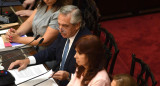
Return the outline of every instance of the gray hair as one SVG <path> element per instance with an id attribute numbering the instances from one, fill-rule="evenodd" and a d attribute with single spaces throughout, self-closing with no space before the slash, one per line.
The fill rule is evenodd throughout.
<path id="1" fill-rule="evenodd" d="M 60 14 L 62 14 L 66 15 L 71 14 L 71 18 L 70 23 L 74 25 L 74 24 L 78 24 L 78 23 L 82 24 L 82 17 L 80 9 L 76 6 L 72 5 L 67 5 L 60 8 Z"/>

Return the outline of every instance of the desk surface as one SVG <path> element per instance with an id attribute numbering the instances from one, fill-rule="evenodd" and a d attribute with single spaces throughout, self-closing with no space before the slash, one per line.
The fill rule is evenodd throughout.
<path id="1" fill-rule="evenodd" d="M 10 11 L 15 12 L 20 10 L 24 10 L 25 9 L 21 6 L 11 6 L 7 7 L 3 7 L 2 12 L 3 10 L 3 13 L 7 11 Z M 21 23 L 20 21 L 21 19 L 23 23 L 28 17 L 22 17 L 18 16 L 19 18 L 18 22 Z"/>
<path id="2" fill-rule="evenodd" d="M 19 59 L 23 59 L 27 57 L 27 56 L 34 55 L 32 54 L 36 53 L 35 49 L 32 47 L 28 48 L 20 49 L 12 50 L 8 51 L 0 52 L 0 54 L 2 57 L 2 61 L 6 61 L 3 63 L 2 62 L 2 66 L 4 66 L 5 70 L 7 70 L 10 64 L 11 63 Z"/>
<path id="3" fill-rule="evenodd" d="M 24 59 L 26 56 L 31 55 L 32 55 L 37 52 L 36 51 L 33 47 L 31 48 L 32 47 L 28 48 L 20 49 L 12 50 L 8 51 L 0 52 L 0 54 L 2 57 L 2 61 L 4 61 L 10 58 L 14 58 L 12 59 L 11 59 L 3 63 L 2 64 L 6 70 L 7 70 L 11 62 L 12 62 L 18 59 Z M 8 7 L 3 7 L 3 12 L 10 11 L 11 11 L 15 12 L 19 10 L 22 10 L 25 9 L 21 6 L 12 6 Z M 21 20 L 23 22 L 29 17 L 19 17 L 18 23 L 19 22 L 21 25 Z M 16 29 L 20 26 L 19 25 L 16 26 L 12 27 Z M 29 51 L 31 52 L 28 52 Z M 24 53 L 26 54 L 23 54 Z"/>
<path id="4" fill-rule="evenodd" d="M 2 62 L 2 66 L 4 66 L 5 70 L 7 70 L 10 64 L 15 61 L 19 59 L 23 59 L 27 57 L 28 56 L 35 54 L 37 51 L 32 47 L 29 48 L 19 49 L 8 51 L 0 52 L 0 54 L 2 57 L 2 61 L 7 60 L 5 59 L 13 58 L 3 63 Z M 19 10 L 23 10 L 24 8 L 21 7 L 23 6 L 14 6 L 12 7 L 15 12 Z M 29 17 L 19 17 L 22 21 L 23 22 Z M 4 10 L 7 11 L 11 10 L 11 8 L 9 7 L 5 7 Z M 20 26 L 15 26 L 12 28 L 16 28 L 15 29 L 19 27 Z M 44 64 L 44 65 L 46 68 L 47 69 L 49 68 Z M 17 21 L 20 22 L 20 21 L 21 20 Z M 56 82 L 58 81 L 56 80 L 55 80 Z M 26 54 L 23 54 L 24 53 Z"/>

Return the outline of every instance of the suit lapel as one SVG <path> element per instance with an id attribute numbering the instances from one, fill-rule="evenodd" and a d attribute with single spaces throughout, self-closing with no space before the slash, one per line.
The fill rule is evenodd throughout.
<path id="1" fill-rule="evenodd" d="M 66 38 L 64 39 L 62 39 L 62 41 L 60 45 L 60 49 L 59 53 L 58 58 L 60 58 L 60 62 L 62 59 L 63 51 L 65 44 L 67 40 Z"/>

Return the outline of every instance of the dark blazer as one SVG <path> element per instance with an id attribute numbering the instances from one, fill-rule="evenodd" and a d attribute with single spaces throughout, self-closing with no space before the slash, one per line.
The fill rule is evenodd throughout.
<path id="1" fill-rule="evenodd" d="M 46 49 L 41 51 L 34 55 L 34 56 L 36 60 L 36 64 L 40 64 L 45 62 L 48 61 L 55 60 L 59 63 L 61 62 L 63 51 L 65 44 L 67 39 L 62 37 L 61 34 L 59 34 L 56 40 Z M 77 40 L 82 36 L 87 35 L 92 33 L 86 28 L 81 28 L 77 34 L 73 42 L 69 52 L 64 66 L 64 70 L 70 73 L 74 73 L 76 68 L 75 66 L 76 62 L 76 59 L 75 61 L 74 56 L 76 52 L 74 48 L 74 45 Z M 60 81 L 60 86 L 66 86 L 68 83 L 68 81 L 64 80 L 66 81 Z"/>

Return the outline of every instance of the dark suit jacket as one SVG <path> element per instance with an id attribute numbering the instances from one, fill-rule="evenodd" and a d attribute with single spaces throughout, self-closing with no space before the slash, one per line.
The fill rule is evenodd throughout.
<path id="1" fill-rule="evenodd" d="M 46 49 L 41 51 L 34 55 L 34 56 L 36 60 L 36 64 L 40 64 L 45 62 L 48 61 L 55 60 L 59 63 L 61 62 L 63 51 L 65 44 L 67 39 L 62 37 L 60 34 L 59 34 L 56 40 Z M 74 58 L 74 56 L 76 52 L 74 48 L 74 45 L 77 40 L 82 36 L 86 35 L 91 34 L 89 30 L 85 28 L 81 28 L 77 34 L 74 40 L 69 52 L 64 66 L 64 70 L 70 73 L 74 73 L 75 71 L 76 66 L 75 68 L 75 66 L 76 62 Z M 60 81 L 60 86 L 66 86 L 68 82 L 69 81 L 64 80 L 66 81 Z"/>

